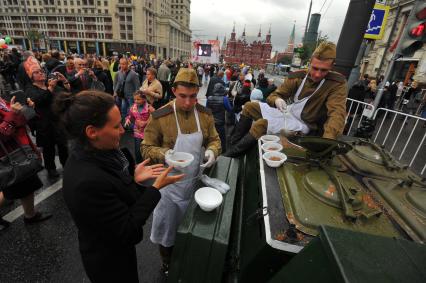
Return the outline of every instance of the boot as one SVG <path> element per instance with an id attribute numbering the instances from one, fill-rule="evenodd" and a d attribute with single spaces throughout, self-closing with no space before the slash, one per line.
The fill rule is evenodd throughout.
<path id="1" fill-rule="evenodd" d="M 243 154 L 244 153 L 257 143 L 257 139 L 254 137 L 249 133 L 247 133 L 243 138 L 239 140 L 237 144 L 235 144 L 226 152 L 223 155 L 227 157 L 237 157 Z"/>
<path id="2" fill-rule="evenodd" d="M 169 271 L 169 267 L 170 265 L 173 248 L 173 246 L 169 247 L 164 247 L 166 246 L 159 245 L 160 254 L 162 261 L 162 265 L 160 270 L 167 278 Z"/>
<path id="3" fill-rule="evenodd" d="M 253 121 L 252 119 L 241 114 L 240 119 L 234 128 L 231 135 L 230 140 L 231 145 L 238 143 L 240 139 L 246 135 L 250 129 Z"/>

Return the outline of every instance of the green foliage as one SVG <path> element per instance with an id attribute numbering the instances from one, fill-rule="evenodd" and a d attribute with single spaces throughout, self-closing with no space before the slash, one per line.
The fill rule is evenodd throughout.
<path id="1" fill-rule="evenodd" d="M 28 33 L 28 38 L 31 40 L 36 41 L 40 39 L 41 39 L 42 36 L 38 31 L 34 30 L 30 30 Z"/>
<path id="2" fill-rule="evenodd" d="M 316 43 L 304 44 L 303 48 L 304 50 L 304 52 L 300 53 L 300 57 L 301 59 L 303 64 L 310 60 L 311 56 L 315 49 L 318 45 L 325 41 L 329 41 L 329 39 L 328 35 L 323 35 L 325 36 L 319 36 L 317 41 Z"/>
<path id="3" fill-rule="evenodd" d="M 292 61 L 292 56 L 284 56 L 280 58 L 279 58 L 277 62 L 278 63 L 280 63 L 286 65 L 290 65 Z"/>

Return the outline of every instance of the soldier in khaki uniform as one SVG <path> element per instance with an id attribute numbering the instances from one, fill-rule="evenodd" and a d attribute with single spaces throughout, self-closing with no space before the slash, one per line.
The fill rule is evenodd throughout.
<path id="1" fill-rule="evenodd" d="M 244 105 L 240 120 L 236 126 L 231 139 L 231 149 L 223 155 L 233 157 L 240 155 L 255 144 L 258 138 L 267 133 L 276 134 L 281 131 L 307 135 L 318 135 L 326 138 L 335 139 L 342 134 L 345 124 L 347 89 L 346 79 L 339 73 L 331 71 L 336 55 L 336 46 L 332 43 L 326 42 L 319 45 L 312 55 L 309 69 L 291 73 L 280 87 L 268 97 L 267 103 L 249 102 Z"/>
<path id="2" fill-rule="evenodd" d="M 152 114 L 145 129 L 145 136 L 141 147 L 141 151 L 144 158 L 150 158 L 154 162 L 162 163 L 168 154 L 173 154 L 173 151 L 186 152 L 192 154 L 194 159 L 189 166 L 178 170 L 186 175 L 182 180 L 172 185 L 167 186 L 166 190 L 161 191 L 162 197 L 155 209 L 153 215 L 153 221 L 150 238 L 153 243 L 159 244 L 161 256 L 163 260 L 163 271 L 167 274 L 176 233 L 194 191 L 198 178 L 201 173 L 200 168 L 209 167 L 214 164 L 216 158 L 221 152 L 221 144 L 219 136 L 215 128 L 214 119 L 210 110 L 197 103 L 197 96 L 199 89 L 199 83 L 197 75 L 193 69 L 181 68 L 176 77 L 172 89 L 176 99 L 170 102 Z"/>

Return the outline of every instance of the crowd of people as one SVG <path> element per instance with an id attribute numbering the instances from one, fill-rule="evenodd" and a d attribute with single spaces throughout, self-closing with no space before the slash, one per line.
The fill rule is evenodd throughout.
<path id="1" fill-rule="evenodd" d="M 25 172 L 15 169 L 15 176 L 0 184 L 0 201 L 20 199 L 24 209 L 24 220 L 27 225 L 50 219 L 51 215 L 34 209 L 34 192 L 44 185 L 37 174 L 41 169 L 41 160 L 49 178 L 54 180 L 60 176 L 55 160 L 57 154 L 63 169 L 63 188 L 65 201 L 79 232 L 80 251 L 86 272 L 92 282 L 138 282 L 135 245 L 142 240 L 142 228 L 150 214 L 154 214 L 150 240 L 158 245 L 162 261 L 162 271 L 167 275 L 177 230 L 196 187 L 197 178 L 205 168 L 212 167 L 219 155 L 237 157 L 252 147 L 261 136 L 267 133 L 308 134 L 334 139 L 343 133 L 346 114 L 347 83 L 342 75 L 331 70 L 336 56 L 336 46 L 330 42 L 319 45 L 312 56 L 309 69 L 293 73 L 279 86 L 260 69 L 256 78 L 252 67 L 217 64 L 198 64 L 168 60 L 149 60 L 131 54 L 106 57 L 91 55 L 69 55 L 56 50 L 45 53 L 26 51 L 20 54 L 16 49 L 3 53 L 0 62 L 1 95 L 0 102 L 0 157 L 4 164 L 24 146 L 33 153 L 23 160 L 31 164 Z M 372 101 L 381 83 L 366 77 L 350 89 L 349 97 L 363 101 Z M 189 153 L 195 158 L 189 167 L 177 169 L 164 166 L 166 158 L 172 156 L 177 150 Z M 399 83 L 385 84 L 384 104 L 390 108 L 398 107 Z M 120 139 L 126 130 L 134 137 L 134 155 L 127 149 L 120 149 Z M 400 95 L 402 102 L 418 97 L 418 86 L 413 82 L 409 90 Z M 198 104 L 198 93 L 203 84 L 206 88 L 206 106 Z M 5 229 L 11 224 L 1 218 L 0 228 Z"/>
<path id="2" fill-rule="evenodd" d="M 413 115 L 420 115 L 424 118 L 426 118 L 426 97 L 424 93 L 422 93 L 422 87 L 417 81 L 410 79 L 405 83 L 399 80 L 396 80 L 392 82 L 384 82 L 384 77 L 373 78 L 366 74 L 349 89 L 348 97 L 360 101 L 371 103 L 375 100 L 376 95 L 381 87 L 383 91 L 378 107 L 401 111 Z M 426 127 L 426 122 L 423 126 Z"/>

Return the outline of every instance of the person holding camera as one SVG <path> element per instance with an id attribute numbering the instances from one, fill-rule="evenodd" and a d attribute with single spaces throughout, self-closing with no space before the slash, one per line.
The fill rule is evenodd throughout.
<path id="1" fill-rule="evenodd" d="M 81 91 L 90 89 L 93 85 L 93 81 L 97 81 L 97 78 L 95 74 L 87 65 L 87 61 L 84 59 L 77 58 L 75 59 L 74 60 L 75 70 L 68 75 L 68 80 L 71 86 L 71 92 L 73 93 L 77 93 Z"/>
<path id="2" fill-rule="evenodd" d="M 137 73 L 129 68 L 129 61 L 125 58 L 121 58 L 119 62 L 120 70 L 116 75 L 114 79 L 114 96 L 116 100 L 116 104 L 120 109 L 122 120 L 123 121 L 128 114 L 130 106 L 134 104 L 133 98 L 133 94 L 139 89 L 140 85 L 140 81 Z"/>
<path id="3" fill-rule="evenodd" d="M 63 91 L 70 91 L 71 87 L 69 82 L 61 73 L 57 72 L 50 75 L 46 85 L 46 74 L 38 64 L 28 64 L 25 69 L 33 84 L 27 86 L 25 90 L 25 95 L 28 99 L 28 104 L 33 105 L 38 117 L 34 120 L 34 126 L 36 133 L 36 145 L 43 148 L 43 152 L 44 166 L 48 173 L 49 178 L 57 178 L 59 175 L 56 169 L 55 158 L 55 147 L 57 147 L 59 156 L 60 163 L 64 166 L 68 156 L 68 152 L 65 135 L 61 132 L 55 122 L 56 118 L 51 109 L 54 96 Z M 58 85 L 59 81 L 63 85 L 65 89 L 60 88 Z"/>

